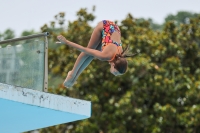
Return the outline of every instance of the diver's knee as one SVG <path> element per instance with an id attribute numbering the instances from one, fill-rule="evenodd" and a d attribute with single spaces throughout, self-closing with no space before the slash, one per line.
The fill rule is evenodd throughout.
<path id="1" fill-rule="evenodd" d="M 101 31 L 103 28 L 103 21 L 102 21 L 98 22 L 98 23 L 96 27 L 97 29 Z"/>

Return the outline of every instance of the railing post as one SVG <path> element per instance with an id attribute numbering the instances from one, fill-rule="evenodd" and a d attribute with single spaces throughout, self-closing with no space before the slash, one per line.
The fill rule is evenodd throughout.
<path id="1" fill-rule="evenodd" d="M 44 90 L 42 91 L 47 92 L 48 92 L 48 39 L 46 35 L 45 38 L 45 65 L 44 70 L 45 68 L 44 73 L 45 71 L 44 76 Z"/>

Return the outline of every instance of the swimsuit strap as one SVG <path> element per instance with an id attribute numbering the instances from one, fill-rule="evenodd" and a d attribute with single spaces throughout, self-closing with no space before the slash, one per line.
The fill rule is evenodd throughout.
<path id="1" fill-rule="evenodd" d="M 118 46 L 122 46 L 122 43 L 118 44 L 118 43 L 112 40 L 112 43 Z"/>
<path id="2" fill-rule="evenodd" d="M 120 53 L 119 47 L 122 47 L 120 46 L 117 47 L 118 50 L 114 55 L 111 60 L 108 61 L 110 62 L 114 60 L 117 53 L 117 52 Z"/>

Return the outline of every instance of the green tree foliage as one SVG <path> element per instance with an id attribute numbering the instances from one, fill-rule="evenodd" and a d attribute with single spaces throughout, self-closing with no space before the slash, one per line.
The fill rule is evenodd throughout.
<path id="1" fill-rule="evenodd" d="M 15 34 L 13 30 L 9 29 L 6 30 L 2 33 L 0 33 L 0 41 L 14 38 L 15 36 Z"/>
<path id="2" fill-rule="evenodd" d="M 22 36 L 26 36 L 35 34 L 37 33 L 33 30 L 26 30 L 22 32 L 21 35 Z"/>
<path id="3" fill-rule="evenodd" d="M 170 14 L 165 18 L 165 22 L 171 21 L 175 21 L 175 23 L 179 25 L 180 24 L 182 23 L 185 24 L 189 23 L 191 18 L 195 18 L 198 17 L 199 14 L 195 13 L 193 13 L 185 11 L 179 11 L 176 15 Z"/>
<path id="4" fill-rule="evenodd" d="M 67 76 L 67 72 L 71 70 L 79 53 L 78 51 L 65 45 L 59 45 L 55 44 L 56 35 L 60 34 L 64 35 L 67 39 L 82 45 L 86 47 L 93 29 L 88 23 L 96 18 L 92 13 L 88 13 L 86 9 L 81 9 L 77 14 L 77 20 L 68 22 L 68 26 L 66 30 L 61 29 L 54 33 L 55 29 L 47 25 L 42 31 L 49 31 L 53 33 L 51 37 L 51 42 L 58 47 L 55 49 L 49 49 L 49 72 L 51 76 L 49 80 L 53 82 L 53 77 L 57 76 L 61 77 L 60 85 L 49 88 L 49 92 L 92 101 L 92 117 L 86 120 L 69 123 L 41 129 L 39 133 L 129 133 L 167 133 L 171 132 L 176 133 L 196 133 L 200 132 L 200 103 L 200 52 L 199 48 L 200 34 L 200 15 L 190 19 L 190 23 L 178 25 L 171 21 L 166 23 L 162 31 L 155 31 L 150 27 L 151 22 L 145 20 L 137 22 L 130 13 L 119 25 L 121 30 L 123 46 L 124 47 L 131 43 L 130 50 L 133 54 L 136 51 L 142 54 L 129 60 L 129 68 L 127 73 L 118 77 L 114 77 L 109 71 L 109 67 L 108 63 L 95 60 L 91 63 L 81 75 L 72 89 L 67 89 L 62 86 L 63 79 Z"/>
<path id="5" fill-rule="evenodd" d="M 140 23 L 144 21 L 148 21 L 149 23 L 150 28 L 154 29 L 152 30 L 156 30 L 161 31 L 162 29 L 162 27 L 163 25 L 155 23 L 151 18 L 150 20 L 150 18 L 146 20 L 143 18 L 138 18 L 134 20 L 137 22 L 135 23 Z"/>

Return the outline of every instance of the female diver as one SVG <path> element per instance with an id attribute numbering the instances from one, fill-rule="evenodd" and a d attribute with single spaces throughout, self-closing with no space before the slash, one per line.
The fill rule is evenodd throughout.
<path id="1" fill-rule="evenodd" d="M 76 61 L 72 70 L 68 72 L 68 74 L 64 82 L 64 86 L 67 87 L 72 87 L 79 76 L 82 72 L 90 63 L 94 58 L 96 58 L 102 61 L 108 61 L 110 65 L 110 72 L 114 75 L 116 76 L 124 74 L 126 72 L 128 63 L 126 59 L 127 57 L 131 57 L 135 55 L 135 54 L 130 55 L 126 55 L 126 52 L 128 48 L 127 46 L 124 51 L 122 48 L 121 37 L 120 28 L 113 22 L 108 20 L 104 20 L 100 22 L 99 22 L 95 28 L 92 34 L 89 42 L 87 47 L 84 47 L 78 44 L 71 42 L 61 35 L 57 36 L 57 38 L 60 42 L 72 47 L 80 51 L 81 51 L 81 53 L 78 57 Z"/>

